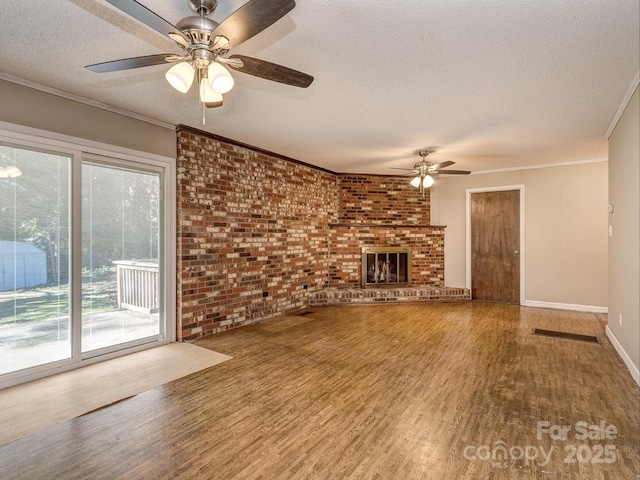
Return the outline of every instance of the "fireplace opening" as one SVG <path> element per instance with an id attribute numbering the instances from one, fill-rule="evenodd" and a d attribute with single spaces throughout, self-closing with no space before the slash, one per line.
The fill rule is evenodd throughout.
<path id="1" fill-rule="evenodd" d="M 410 249 L 401 247 L 367 247 L 362 249 L 362 284 L 363 288 L 370 287 L 386 287 L 409 286 L 411 281 L 411 260 L 410 262 L 411 253 Z"/>

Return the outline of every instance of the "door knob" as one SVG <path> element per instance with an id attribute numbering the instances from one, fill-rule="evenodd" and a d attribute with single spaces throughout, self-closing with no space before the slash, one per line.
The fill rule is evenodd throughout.
<path id="1" fill-rule="evenodd" d="M 519 254 L 519 250 L 515 250 L 514 253 L 514 255 L 518 255 Z"/>

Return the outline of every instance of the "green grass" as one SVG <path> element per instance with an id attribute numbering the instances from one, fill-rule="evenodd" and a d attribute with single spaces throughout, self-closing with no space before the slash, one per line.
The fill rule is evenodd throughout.
<path id="1" fill-rule="evenodd" d="M 5 292 L 0 292 L 0 325 L 14 322 L 23 323 L 45 319 L 69 316 L 69 284 L 57 286 L 44 286 Z M 89 313 L 117 309 L 117 287 L 114 274 L 109 278 L 105 275 L 100 275 L 100 281 L 88 282 L 87 278 L 83 279 L 82 292 L 82 303 L 83 313 Z"/>

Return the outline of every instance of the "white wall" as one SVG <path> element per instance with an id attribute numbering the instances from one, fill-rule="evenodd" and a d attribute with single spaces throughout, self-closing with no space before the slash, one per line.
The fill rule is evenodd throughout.
<path id="1" fill-rule="evenodd" d="M 175 158 L 176 152 L 176 136 L 175 129 L 150 123 L 28 87 L 0 79 L 0 120 L 5 122 L 123 147 L 139 151 Z"/>
<path id="2" fill-rule="evenodd" d="M 524 304 L 592 311 L 606 311 L 608 303 L 607 277 L 608 273 L 607 248 L 607 162 L 603 160 L 586 163 L 464 176 L 439 177 L 431 192 L 431 218 L 433 224 L 445 225 L 445 285 L 455 287 L 466 287 L 465 229 L 466 225 L 466 189 L 524 184 L 525 217 L 524 246 Z"/>
<path id="3" fill-rule="evenodd" d="M 609 138 L 609 201 L 614 207 L 614 212 L 608 216 L 613 235 L 609 238 L 609 318 L 607 334 L 629 368 L 636 381 L 640 385 L 640 313 L 639 297 L 640 293 L 639 271 L 640 267 L 639 249 L 640 187 L 640 103 L 638 87 L 635 91 Z M 622 314 L 622 324 L 619 323 Z"/>

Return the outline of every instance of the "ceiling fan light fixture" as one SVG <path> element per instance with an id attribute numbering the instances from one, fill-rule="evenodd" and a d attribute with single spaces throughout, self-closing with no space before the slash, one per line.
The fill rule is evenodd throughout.
<path id="1" fill-rule="evenodd" d="M 4 170 L 6 170 L 8 179 L 9 178 L 14 178 L 18 177 L 22 175 L 22 171 L 16 166 L 12 165 L 8 165 Z"/>
<path id="2" fill-rule="evenodd" d="M 208 78 L 212 88 L 216 93 L 223 94 L 228 92 L 234 87 L 234 79 L 226 68 L 222 65 L 212 61 L 208 68 Z"/>
<path id="3" fill-rule="evenodd" d="M 199 88 L 199 95 L 201 103 L 208 104 L 214 104 L 222 102 L 222 94 L 218 93 L 213 89 L 211 84 L 206 77 L 202 77 L 200 81 Z"/>
<path id="4" fill-rule="evenodd" d="M 431 187 L 434 183 L 434 179 L 430 175 L 426 175 L 422 180 L 422 184 L 423 188 L 427 188 Z"/>
<path id="5" fill-rule="evenodd" d="M 10 165 L 6 167 L 0 167 L 0 178 L 14 178 L 18 177 L 22 175 L 22 171 L 17 167 L 12 165 Z"/>
<path id="6" fill-rule="evenodd" d="M 416 177 L 412 179 L 410 183 L 413 187 L 417 188 L 419 187 L 421 183 L 421 179 L 420 176 L 416 176 Z"/>
<path id="7" fill-rule="evenodd" d="M 171 86 L 181 93 L 186 93 L 190 88 L 193 82 L 195 74 L 195 71 L 192 65 L 188 62 L 180 62 L 172 67 L 166 72 L 165 77 Z"/>

